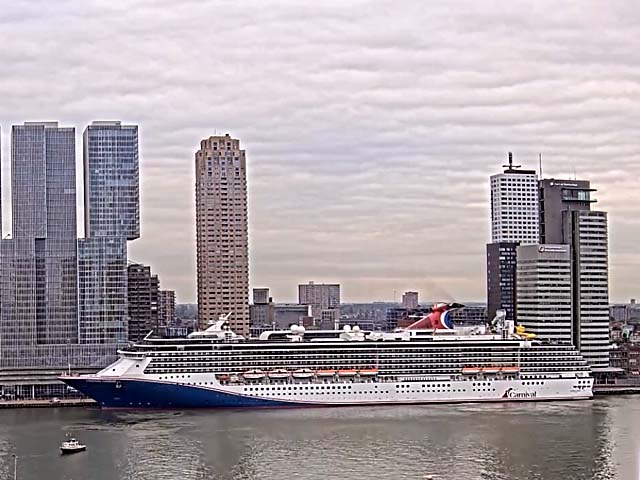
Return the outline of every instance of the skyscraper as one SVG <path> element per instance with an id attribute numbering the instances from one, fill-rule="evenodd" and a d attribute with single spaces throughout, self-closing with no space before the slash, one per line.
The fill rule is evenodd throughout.
<path id="1" fill-rule="evenodd" d="M 85 238 L 78 241 L 80 299 L 79 300 L 80 334 L 82 343 L 97 344 L 115 344 L 125 342 L 128 337 L 127 241 L 137 239 L 140 233 L 139 218 L 139 190 L 138 127 L 134 125 L 123 125 L 117 121 L 92 122 L 83 133 L 84 170 Z"/>
<path id="2" fill-rule="evenodd" d="M 77 306 L 76 207 L 75 182 L 75 130 L 71 128 L 60 128 L 56 122 L 27 122 L 12 128 L 11 160 L 12 210 L 12 239 L 2 240 L 2 327 L 0 331 L 1 350 L 5 361 L 14 364 L 25 360 L 24 355 L 29 346 L 57 344 L 62 345 L 78 343 Z"/>
<path id="3" fill-rule="evenodd" d="M 240 141 L 227 136 L 212 136 L 201 141 L 200 148 L 195 154 L 196 176 L 196 217 L 198 314 L 200 327 L 205 327 L 210 320 L 215 320 L 221 315 L 231 314 L 229 321 L 231 328 L 240 334 L 249 335 L 249 294 L 247 192 L 245 151 L 240 149 Z"/>
<path id="4" fill-rule="evenodd" d="M 606 369 L 609 365 L 609 352 L 610 348 L 609 325 L 608 264 L 608 240 L 607 217 L 606 212 L 583 210 L 564 211 L 564 232 L 571 249 L 572 274 L 573 328 L 573 343 L 580 351 L 594 371 Z"/>
<path id="5" fill-rule="evenodd" d="M 508 162 L 503 173 L 494 175 L 490 177 L 491 197 L 491 243 L 487 245 L 487 308 L 489 321 L 494 317 L 498 309 L 505 310 L 508 319 L 515 320 L 516 310 L 516 247 L 521 244 L 537 244 L 539 239 L 539 213 L 537 176 L 535 170 L 522 170 L 519 165 L 514 165 L 512 155 L 510 152 Z"/>

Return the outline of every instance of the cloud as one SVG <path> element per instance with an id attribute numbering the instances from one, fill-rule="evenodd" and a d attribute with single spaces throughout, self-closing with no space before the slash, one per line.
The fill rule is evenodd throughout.
<path id="1" fill-rule="evenodd" d="M 426 2 L 271 2 L 135 1 L 8 2 L 0 12 L 0 119 L 3 129 L 3 179 L 6 223 L 10 124 L 37 119 L 55 119 L 80 131 L 94 119 L 117 119 L 141 125 L 142 238 L 130 244 L 131 258 L 152 264 L 164 288 L 176 288 L 180 302 L 195 300 L 194 154 L 200 140 L 218 131 L 240 138 L 249 162 L 251 284 L 271 287 L 276 300 L 294 300 L 298 281 L 341 281 L 346 300 L 392 299 L 393 290 L 420 289 L 423 297 L 449 296 L 459 300 L 485 299 L 484 245 L 489 237 L 488 175 L 499 171 L 508 150 L 527 166 L 535 169 L 539 152 L 543 155 L 545 176 L 589 178 L 598 190 L 599 207 L 610 213 L 612 299 L 620 300 L 635 296 L 640 260 L 634 241 L 640 232 L 635 172 L 640 165 L 637 126 L 640 122 L 640 53 L 631 39 L 639 37 L 640 13 L 633 2 L 593 3 L 458 2 L 436 5 Z"/>

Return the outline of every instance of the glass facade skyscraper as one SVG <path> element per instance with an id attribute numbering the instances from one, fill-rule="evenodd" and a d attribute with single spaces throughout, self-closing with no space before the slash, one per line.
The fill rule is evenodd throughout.
<path id="1" fill-rule="evenodd" d="M 119 122 L 95 122 L 86 129 L 84 136 L 85 238 L 77 239 L 75 128 L 60 128 L 55 121 L 14 126 L 12 130 L 11 160 L 12 210 L 12 237 L 0 241 L 0 388 L 4 370 L 13 368 L 56 369 L 69 365 L 75 368 L 99 368 L 113 360 L 118 346 L 127 341 L 127 241 L 139 237 L 139 198 L 137 126 L 121 126 Z"/>

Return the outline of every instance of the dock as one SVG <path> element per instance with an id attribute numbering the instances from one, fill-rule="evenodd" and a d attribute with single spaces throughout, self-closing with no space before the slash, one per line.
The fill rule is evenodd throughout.
<path id="1" fill-rule="evenodd" d="M 47 399 L 21 400 L 0 400 L 0 409 L 9 408 L 40 408 L 77 407 L 96 406 L 97 402 L 91 399 L 85 398 L 78 399 L 57 399 L 59 400 Z"/>

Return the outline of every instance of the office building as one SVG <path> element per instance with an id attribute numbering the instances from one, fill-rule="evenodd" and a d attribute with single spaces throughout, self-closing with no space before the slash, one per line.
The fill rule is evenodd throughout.
<path id="1" fill-rule="evenodd" d="M 591 195 L 595 190 L 590 187 L 590 182 L 582 180 L 570 180 L 542 179 L 539 183 L 540 244 L 555 244 L 568 243 L 567 239 L 564 234 L 564 212 L 580 210 L 591 210 L 591 204 L 596 202 Z"/>
<path id="2" fill-rule="evenodd" d="M 517 252 L 518 242 L 500 242 L 498 243 L 487 244 L 486 248 L 487 268 L 487 315 L 490 322 L 494 318 L 498 310 L 504 310 L 506 314 L 506 318 L 510 320 L 515 320 L 516 316 L 516 284 Z"/>
<path id="3" fill-rule="evenodd" d="M 554 343 L 567 344 L 572 344 L 572 269 L 569 245 L 557 244 L 519 246 L 517 250 L 517 289 L 518 321 L 525 327 L 528 332 L 536 334 L 538 338 Z"/>
<path id="4" fill-rule="evenodd" d="M 402 294 L 402 307 L 408 309 L 414 309 L 418 307 L 419 303 L 419 297 L 418 292 L 409 291 Z"/>
<path id="5" fill-rule="evenodd" d="M 509 153 L 509 161 L 503 173 L 494 175 L 490 177 L 491 197 L 491 223 L 492 227 L 491 238 L 491 243 L 508 242 L 518 242 L 522 244 L 537 244 L 539 240 L 539 210 L 537 173 L 533 170 L 521 170 L 519 165 L 513 165 L 512 153 Z"/>
<path id="6" fill-rule="evenodd" d="M 226 135 L 210 137 L 201 141 L 200 148 L 195 154 L 196 176 L 196 223 L 197 245 L 197 283 L 199 324 L 202 329 L 211 320 L 216 320 L 219 316 L 231 313 L 229 321 L 231 328 L 239 334 L 247 335 L 249 331 L 249 294 L 247 191 L 245 151 L 241 149 L 239 140 Z"/>
<path id="7" fill-rule="evenodd" d="M 76 209 L 75 180 L 75 129 L 61 127 L 55 122 L 27 122 L 12 128 L 11 165 L 12 237 L 1 241 L 0 367 L 41 366 L 54 363 L 64 366 L 70 353 L 67 345 L 78 344 L 77 299 Z"/>
<path id="8" fill-rule="evenodd" d="M 128 274 L 128 304 L 129 326 L 128 333 L 129 341 L 138 341 L 142 339 L 152 330 L 157 336 L 160 328 L 158 307 L 159 303 L 159 280 L 157 275 L 153 275 L 149 266 L 137 263 L 130 263 L 127 268 Z"/>
<path id="9" fill-rule="evenodd" d="M 468 305 L 461 308 L 452 309 L 450 315 L 451 320 L 453 321 L 454 325 L 468 326 L 475 325 L 486 325 L 488 320 L 487 315 L 487 306 Z"/>
<path id="10" fill-rule="evenodd" d="M 491 176 L 490 180 L 491 198 L 491 243 L 486 247 L 487 263 L 487 305 L 489 321 L 494 318 L 497 310 L 505 310 L 508 320 L 516 320 L 516 247 L 521 244 L 537 244 L 539 237 L 539 213 L 537 176 L 535 170 L 522 170 L 519 165 L 513 165 L 513 154 L 509 153 L 508 163 L 502 173 Z"/>
<path id="11" fill-rule="evenodd" d="M 83 143 L 85 231 L 85 238 L 78 241 L 79 297 L 79 310 L 81 342 L 91 344 L 120 344 L 130 338 L 128 332 L 127 241 L 137 239 L 140 234 L 139 209 L 139 180 L 138 127 L 134 125 L 123 125 L 118 121 L 98 121 L 88 126 L 83 133 Z"/>
<path id="12" fill-rule="evenodd" d="M 322 320 L 322 311 L 331 309 L 338 310 L 337 314 L 339 319 L 340 295 L 340 284 L 318 284 L 311 281 L 307 284 L 298 284 L 298 303 L 301 305 L 307 305 L 311 306 L 311 313 L 315 320 Z"/>
<path id="13" fill-rule="evenodd" d="M 274 322 L 274 306 L 269 295 L 269 288 L 253 288 L 253 303 L 250 307 L 250 327 L 272 325 Z"/>
<path id="14" fill-rule="evenodd" d="M 599 211 L 576 210 L 564 212 L 564 232 L 571 249 L 572 272 L 573 330 L 573 341 L 594 371 L 605 370 L 609 365 L 609 352 L 610 348 L 609 329 L 608 259 L 608 242 L 607 213 Z"/>

